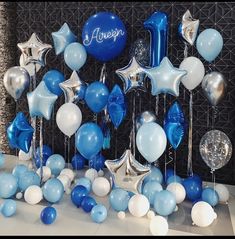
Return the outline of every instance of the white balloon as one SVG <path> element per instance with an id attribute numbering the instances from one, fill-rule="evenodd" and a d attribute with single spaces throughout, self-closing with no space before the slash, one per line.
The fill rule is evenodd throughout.
<path id="1" fill-rule="evenodd" d="M 145 196 L 141 194 L 137 194 L 133 196 L 132 196 L 128 203 L 128 207 L 129 211 L 133 216 L 138 217 L 142 217 L 148 213 L 150 206 L 150 204 L 146 196 Z"/>
<path id="2" fill-rule="evenodd" d="M 219 197 L 219 201 L 222 202 L 228 202 L 229 198 L 229 191 L 227 187 L 225 185 L 221 184 L 217 184 L 215 187 L 215 191 L 218 193 Z"/>
<path id="3" fill-rule="evenodd" d="M 92 184 L 92 190 L 94 193 L 96 195 L 100 197 L 104 197 L 105 196 L 109 193 L 110 189 L 110 184 L 108 180 L 104 177 L 99 177 L 95 178 L 95 179 Z"/>
<path id="4" fill-rule="evenodd" d="M 150 219 L 154 218 L 155 216 L 155 212 L 151 210 L 149 210 L 147 214 L 147 218 Z"/>
<path id="5" fill-rule="evenodd" d="M 205 74 L 205 69 L 203 63 L 197 58 L 192 56 L 184 59 L 181 63 L 179 67 L 179 69 L 186 70 L 187 72 L 188 73 L 184 76 L 183 76 L 181 81 L 185 87 L 189 90 L 192 90 L 198 86 L 201 82 L 202 81 Z"/>
<path id="6" fill-rule="evenodd" d="M 152 218 L 150 222 L 149 229 L 150 227 L 150 231 L 152 235 L 160 235 L 162 236 L 167 235 L 169 227 L 168 224 L 167 220 L 164 217 L 160 216 L 156 216 Z"/>
<path id="7" fill-rule="evenodd" d="M 64 168 L 60 173 L 60 175 L 67 175 L 72 183 L 73 179 L 74 180 L 75 175 L 72 169 L 66 168 Z"/>
<path id="8" fill-rule="evenodd" d="M 84 176 L 89 179 L 90 179 L 90 180 L 92 183 L 95 179 L 96 178 L 98 177 L 98 173 L 95 169 L 91 168 L 86 171 Z"/>
<path id="9" fill-rule="evenodd" d="M 212 224 L 215 219 L 217 218 L 217 214 L 215 213 L 213 207 L 212 209 L 211 205 L 206 202 L 202 201 L 198 201 L 200 202 L 195 203 L 193 207 L 192 208 L 191 213 L 191 217 L 194 224 L 200 227 L 206 227 Z"/>
<path id="10" fill-rule="evenodd" d="M 104 177 L 104 171 L 100 169 L 98 172 L 98 176 L 102 177 L 103 175 Z"/>
<path id="11" fill-rule="evenodd" d="M 16 195 L 16 198 L 20 200 L 20 198 L 21 200 L 23 196 L 22 192 L 18 192 Z"/>
<path id="12" fill-rule="evenodd" d="M 117 214 L 118 218 L 122 220 L 125 219 L 126 215 L 124 211 L 119 211 Z"/>
<path id="13" fill-rule="evenodd" d="M 19 160 L 26 161 L 30 160 L 31 159 L 32 151 L 32 147 L 31 147 L 28 153 L 23 152 L 25 151 L 20 150 L 18 156 Z"/>
<path id="14" fill-rule="evenodd" d="M 35 185 L 33 185 L 29 186 L 25 191 L 24 196 L 25 201 L 29 204 L 34 205 L 38 203 L 43 199 L 43 195 L 42 190 L 39 186 Z"/>
<path id="15" fill-rule="evenodd" d="M 47 180 L 51 178 L 51 169 L 49 167 L 45 166 L 43 166 L 42 169 L 42 176 L 43 174 L 42 182 L 46 182 Z M 37 169 L 36 173 L 40 176 L 41 176 L 41 172 L 40 168 L 38 169 Z"/>
<path id="16" fill-rule="evenodd" d="M 66 103 L 62 105 L 57 112 L 56 117 L 56 121 L 57 125 L 62 132 L 69 137 L 71 137 L 77 130 L 80 126 L 82 121 L 82 114 L 80 109 L 76 104 L 72 103 Z"/>
<path id="17" fill-rule="evenodd" d="M 26 65 L 24 65 L 23 54 L 21 54 L 19 62 L 21 67 L 25 68 L 28 72 L 31 77 L 35 75 L 35 65 L 34 63 L 30 63 Z M 36 72 L 38 72 L 41 67 L 41 66 L 40 64 L 36 64 Z"/>
<path id="18" fill-rule="evenodd" d="M 176 182 L 172 182 L 174 183 L 170 183 L 167 187 L 166 190 L 170 191 L 171 192 L 175 195 L 176 201 L 177 205 L 178 204 L 184 201 L 185 197 L 186 197 L 186 193 L 185 189 L 182 184 Z"/>
<path id="19" fill-rule="evenodd" d="M 68 187 L 69 189 L 71 185 L 71 181 L 69 177 L 70 176 L 68 176 L 64 174 L 61 175 L 61 174 L 56 178 L 59 180 L 60 180 L 64 187 L 64 191 L 67 191 Z"/>

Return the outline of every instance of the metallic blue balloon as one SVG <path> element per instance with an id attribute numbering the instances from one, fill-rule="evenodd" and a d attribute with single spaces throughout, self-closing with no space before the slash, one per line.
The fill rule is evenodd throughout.
<path id="1" fill-rule="evenodd" d="M 49 146 L 45 145 L 43 145 L 42 154 L 42 166 L 45 166 L 48 158 L 53 154 L 52 150 Z M 37 168 L 39 168 L 41 164 L 40 153 L 40 147 L 37 147 L 36 152 L 35 163 Z"/>
<path id="2" fill-rule="evenodd" d="M 124 48 L 126 43 L 127 33 L 126 29 L 123 23 L 119 17 L 114 14 L 110 12 L 99 12 L 89 18 L 86 22 L 83 28 L 82 35 L 83 44 L 89 54 L 90 54 L 98 60 L 104 62 L 110 61 L 116 57 L 122 52 Z"/>
<path id="3" fill-rule="evenodd" d="M 48 225 L 53 223 L 55 221 L 57 214 L 56 210 L 55 208 L 50 206 L 51 207 L 47 207 L 43 209 L 40 215 L 41 220 L 44 224 Z"/>
<path id="4" fill-rule="evenodd" d="M 89 168 L 93 168 L 97 170 L 98 171 L 103 169 L 104 167 L 104 163 L 106 159 L 104 157 L 101 153 L 98 153 L 98 154 L 92 157 L 89 161 Z"/>
<path id="5" fill-rule="evenodd" d="M 85 196 L 82 201 L 81 204 L 82 209 L 86 212 L 87 212 L 87 213 L 91 211 L 94 206 L 97 205 L 97 204 L 94 198 L 93 198 L 89 196 Z"/>
<path id="6" fill-rule="evenodd" d="M 115 85 L 112 90 L 109 96 L 107 105 L 107 109 L 112 122 L 114 125 L 116 129 L 117 129 L 122 122 L 126 115 L 127 110 L 127 106 L 124 93 L 122 92 L 121 88 L 117 85 Z"/>
<path id="7" fill-rule="evenodd" d="M 83 169 L 85 164 L 86 159 L 80 154 L 78 153 L 74 155 L 71 162 L 73 169 L 78 170 Z"/>
<path id="8" fill-rule="evenodd" d="M 20 149 L 26 153 L 28 153 L 30 149 L 32 139 L 34 130 L 33 128 L 28 122 L 23 112 L 18 112 L 14 120 L 7 129 L 7 136 L 10 146 L 11 147 Z"/>

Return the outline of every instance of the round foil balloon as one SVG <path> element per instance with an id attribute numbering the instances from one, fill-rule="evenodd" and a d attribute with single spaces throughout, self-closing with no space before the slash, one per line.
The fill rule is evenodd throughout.
<path id="1" fill-rule="evenodd" d="M 90 54 L 98 60 L 104 62 L 110 61 L 119 55 L 125 47 L 127 34 L 126 29 L 123 23 L 119 17 L 114 14 L 110 12 L 99 12 L 89 18 L 86 22 L 83 28 L 82 35 L 83 44 L 89 54 Z"/>
<path id="2" fill-rule="evenodd" d="M 221 168 L 226 164 L 227 164 L 231 157 L 232 153 L 232 145 L 230 140 L 226 134 L 221 131 L 217 130 L 212 130 L 208 132 L 201 138 L 201 139 L 199 147 L 200 153 L 205 163 L 213 170 L 215 170 Z"/>

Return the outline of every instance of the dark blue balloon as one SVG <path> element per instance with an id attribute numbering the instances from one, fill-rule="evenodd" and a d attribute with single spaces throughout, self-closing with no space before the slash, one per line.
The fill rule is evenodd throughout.
<path id="1" fill-rule="evenodd" d="M 88 106 L 93 112 L 98 113 L 102 111 L 107 104 L 109 95 L 109 91 L 107 87 L 104 83 L 96 81 L 96 82 L 91 83 L 87 88 L 85 92 L 85 101 Z"/>
<path id="2" fill-rule="evenodd" d="M 59 85 L 59 83 L 63 82 L 65 79 L 64 75 L 61 72 L 57 70 L 50 70 L 44 75 L 42 79 L 45 83 L 47 87 L 52 93 L 58 95 L 56 96 L 60 96 L 63 92 Z"/>
<path id="3" fill-rule="evenodd" d="M 83 186 L 81 185 L 77 185 L 79 186 L 75 186 L 72 191 L 71 194 L 71 199 L 74 205 L 78 207 L 80 207 L 83 199 L 85 199 L 83 198 L 89 194 L 89 193 L 87 189 Z"/>
<path id="4" fill-rule="evenodd" d="M 192 202 L 193 205 L 200 201 L 203 201 L 201 197 L 197 199 Z"/>
<path id="5" fill-rule="evenodd" d="M 188 177 L 182 181 L 182 185 L 184 186 L 186 193 L 186 197 L 191 201 L 195 201 L 195 200 L 200 198 L 202 193 L 202 183 L 197 179 L 193 177 Z"/>
<path id="6" fill-rule="evenodd" d="M 191 177 L 195 180 L 196 180 L 201 184 L 202 184 L 202 180 L 200 176 L 196 174 L 193 174 Z"/>
<path id="7" fill-rule="evenodd" d="M 118 16 L 110 12 L 99 12 L 89 18 L 86 22 L 83 28 L 82 35 L 83 44 L 89 54 L 90 54 L 98 60 L 104 62 L 110 61 L 116 57 L 122 52 L 124 48 L 126 43 L 127 33 L 126 29 L 123 23 Z"/>
<path id="8" fill-rule="evenodd" d="M 53 223 L 55 221 L 57 214 L 56 210 L 55 208 L 50 206 L 51 207 L 47 207 L 43 209 L 40 216 L 41 220 L 43 223 L 48 225 Z"/>
<path id="9" fill-rule="evenodd" d="M 107 109 L 112 122 L 116 129 L 117 129 L 122 122 L 126 115 L 127 110 L 127 106 L 125 98 L 125 95 L 121 89 L 118 85 L 115 85 L 112 90 L 109 96 L 107 105 Z"/>
<path id="10" fill-rule="evenodd" d="M 52 149 L 48 146 L 47 145 L 43 145 L 42 154 L 42 165 L 45 166 L 46 164 L 47 159 L 53 154 Z M 39 168 L 41 163 L 40 160 L 40 148 L 39 146 L 36 150 L 35 161 L 36 167 Z"/>
<path id="11" fill-rule="evenodd" d="M 81 204 L 82 209 L 86 212 L 87 212 L 87 213 L 91 211 L 94 206 L 97 205 L 97 204 L 94 198 L 93 198 L 89 196 L 85 196 L 82 201 Z"/>
<path id="12" fill-rule="evenodd" d="M 78 153 L 74 155 L 71 162 L 73 169 L 78 170 L 83 169 L 85 164 L 86 159 L 80 154 Z"/>
<path id="13" fill-rule="evenodd" d="M 89 167 L 92 168 L 96 169 L 98 171 L 103 169 L 104 167 L 104 165 L 105 159 L 101 153 L 98 153 L 98 154 L 92 157 L 89 161 Z"/>
<path id="14" fill-rule="evenodd" d="M 168 178 L 174 175 L 174 169 L 170 168 L 166 170 L 166 174 L 164 174 L 165 182 L 166 182 Z"/>

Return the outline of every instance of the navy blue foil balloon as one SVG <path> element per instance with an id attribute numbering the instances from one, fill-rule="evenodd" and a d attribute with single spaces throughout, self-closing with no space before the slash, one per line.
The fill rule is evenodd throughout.
<path id="1" fill-rule="evenodd" d="M 126 115 L 127 110 L 126 99 L 125 101 L 125 96 L 121 89 L 118 85 L 115 85 L 112 90 L 109 96 L 107 105 L 107 109 L 112 122 L 115 128 L 117 129 L 122 122 Z"/>
<path id="2" fill-rule="evenodd" d="M 170 108 L 167 113 L 164 120 L 164 129 L 168 139 L 171 145 L 174 149 L 177 149 L 182 141 L 183 140 L 186 128 L 186 123 L 185 119 L 184 114 L 181 107 L 178 102 L 175 102 Z"/>
<path id="3" fill-rule="evenodd" d="M 30 149 L 31 145 L 31 141 L 33 136 L 34 129 L 33 128 L 28 122 L 23 112 L 18 112 L 14 120 L 9 126 L 7 129 L 7 137 L 11 148 L 15 148 L 20 149 L 26 153 L 28 153 Z"/>

